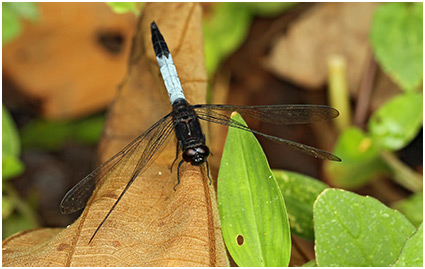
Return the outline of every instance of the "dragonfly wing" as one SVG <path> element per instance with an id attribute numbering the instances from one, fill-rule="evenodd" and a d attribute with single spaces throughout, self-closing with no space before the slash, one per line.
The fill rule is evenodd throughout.
<path id="1" fill-rule="evenodd" d="M 331 107 L 323 105 L 262 105 L 256 106 L 234 105 L 226 105 L 205 104 L 201 105 L 195 105 L 193 106 L 195 110 L 201 108 L 207 111 L 230 111 L 228 112 L 236 111 L 242 115 L 261 121 L 276 124 L 301 124 L 327 120 L 332 119 L 338 116 L 339 112 L 335 109 Z"/>
<path id="2" fill-rule="evenodd" d="M 172 129 L 172 117 L 168 114 L 131 142 L 118 153 L 102 164 L 79 182 L 69 191 L 66 194 L 62 200 L 60 205 L 60 209 L 63 214 L 69 214 L 79 210 L 85 207 L 96 186 L 99 185 L 106 175 L 114 169 L 121 169 L 118 172 L 130 179 L 135 170 L 141 171 L 146 166 L 150 160 L 138 161 L 136 164 L 133 160 L 139 156 L 152 156 L 162 144 L 153 144 L 157 146 L 153 146 L 147 147 L 148 142 L 156 138 L 163 140 L 167 138 Z M 133 167 L 126 166 L 125 163 L 131 166 Z"/>
<path id="3" fill-rule="evenodd" d="M 171 117 L 163 123 L 157 128 L 152 129 L 151 135 L 147 136 L 145 140 L 146 143 L 143 151 L 141 155 L 137 154 L 131 154 L 131 157 L 129 157 L 129 164 L 136 162 L 135 168 L 127 171 L 132 171 L 127 184 L 111 208 L 96 229 L 91 238 L 89 242 L 90 243 L 117 205 L 128 189 L 130 187 L 137 177 L 145 169 L 154 161 L 155 157 L 159 155 L 158 153 L 171 133 L 174 128 L 174 123 Z M 134 158 L 138 158 L 138 160 L 131 160 Z M 124 166 L 119 169 L 123 170 Z"/>
<path id="4" fill-rule="evenodd" d="M 203 107 L 195 109 L 195 110 L 199 118 L 200 119 L 212 122 L 219 124 L 228 126 L 257 134 L 262 136 L 277 143 L 288 146 L 296 150 L 300 151 L 316 158 L 325 159 L 335 161 L 341 161 L 341 159 L 333 154 L 323 150 L 292 141 L 277 137 L 265 134 L 258 131 L 252 129 L 240 123 L 225 115 L 216 112 L 211 109 L 205 109 Z"/>

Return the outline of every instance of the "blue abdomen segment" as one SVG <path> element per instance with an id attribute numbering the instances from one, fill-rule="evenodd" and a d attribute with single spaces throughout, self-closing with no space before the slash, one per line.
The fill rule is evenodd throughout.
<path id="1" fill-rule="evenodd" d="M 186 99 L 183 92 L 182 86 L 179 79 L 176 68 L 171 55 L 163 37 L 154 21 L 151 26 L 152 37 L 152 41 L 156 57 L 165 86 L 168 93 L 171 104 L 173 104 L 176 100 L 181 98 Z"/>

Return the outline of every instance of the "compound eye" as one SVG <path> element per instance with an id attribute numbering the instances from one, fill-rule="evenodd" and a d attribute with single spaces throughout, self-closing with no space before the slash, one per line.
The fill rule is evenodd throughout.
<path id="1" fill-rule="evenodd" d="M 188 148 L 190 149 L 186 149 L 183 153 L 182 156 L 184 161 L 187 162 L 191 162 L 192 158 L 198 154 L 196 150 L 192 148 Z"/>
<path id="2" fill-rule="evenodd" d="M 184 151 L 182 156 L 184 161 L 189 162 L 193 165 L 195 166 L 199 166 L 203 164 L 208 156 L 209 155 L 209 151 L 208 147 L 204 145 L 200 145 L 195 148 L 189 148 Z"/>
<path id="3" fill-rule="evenodd" d="M 192 157 L 191 162 L 191 164 L 195 166 L 199 166 L 203 164 L 206 160 L 209 154 L 209 150 L 207 146 L 203 145 L 201 145 L 195 148 L 196 152 L 196 154 Z"/>
<path id="4" fill-rule="evenodd" d="M 196 150 L 199 154 L 206 158 L 207 156 L 208 158 L 210 151 L 209 153 L 209 149 L 206 145 L 202 145 L 198 147 L 197 146 Z"/>

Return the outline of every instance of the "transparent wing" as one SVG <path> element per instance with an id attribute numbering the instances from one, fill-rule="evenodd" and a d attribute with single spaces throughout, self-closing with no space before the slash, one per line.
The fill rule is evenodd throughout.
<path id="1" fill-rule="evenodd" d="M 335 161 L 341 161 L 340 158 L 326 151 L 292 141 L 277 137 L 265 134 L 245 126 L 225 115 L 215 112 L 212 108 L 208 107 L 199 107 L 195 109 L 199 119 L 205 120 L 219 124 L 228 126 L 251 132 L 262 136 L 277 143 L 288 146 L 296 150 L 300 151 L 316 158 L 325 159 Z"/>
<path id="2" fill-rule="evenodd" d="M 242 115 L 265 122 L 276 124 L 301 124 L 332 119 L 338 116 L 339 112 L 335 109 L 331 107 L 323 105 L 263 105 L 255 106 L 233 105 L 202 104 L 204 105 L 193 105 L 194 110 L 202 108 L 206 111 L 230 111 L 228 112 L 236 111 Z"/>
<path id="3" fill-rule="evenodd" d="M 115 171 L 122 176 L 128 177 L 130 181 L 136 173 L 138 175 L 143 169 L 148 167 L 153 158 L 151 157 L 156 153 L 167 138 L 173 129 L 173 121 L 170 113 L 154 124 L 147 130 L 131 142 L 118 153 L 102 164 L 78 183 L 69 191 L 65 195 L 60 204 L 60 209 L 63 214 L 69 214 L 79 210 L 85 207 L 95 188 L 109 172 Z"/>
<path id="4" fill-rule="evenodd" d="M 117 205 L 128 189 L 135 180 L 139 174 L 143 172 L 153 161 L 155 159 L 154 156 L 158 156 L 160 154 L 157 154 L 160 150 L 162 146 L 169 136 L 174 128 L 174 123 L 171 116 L 165 122 L 160 125 L 156 128 L 152 129 L 151 135 L 146 136 L 142 142 L 146 141 L 146 145 L 144 150 L 140 157 L 137 157 L 140 155 L 132 153 L 128 160 L 130 165 L 134 163 L 133 157 L 138 158 L 137 164 L 134 169 L 129 170 L 122 165 L 120 167 L 121 171 L 117 172 L 123 175 L 122 171 L 133 171 L 127 184 L 113 205 L 95 231 L 91 238 L 89 242 L 90 243 Z"/>

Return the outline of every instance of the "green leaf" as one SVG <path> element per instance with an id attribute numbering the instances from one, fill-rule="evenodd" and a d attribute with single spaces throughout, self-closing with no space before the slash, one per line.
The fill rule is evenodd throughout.
<path id="1" fill-rule="evenodd" d="M 65 142 L 69 140 L 78 141 L 87 144 L 95 144 L 100 137 L 104 123 L 104 116 L 95 116 L 93 117 L 87 118 L 75 121 L 50 121 L 42 119 L 38 119 L 33 121 L 22 128 L 21 134 L 22 144 L 24 148 L 40 147 L 51 150 L 57 150 L 62 147 Z"/>
<path id="2" fill-rule="evenodd" d="M 398 150 L 404 147 L 412 141 L 422 127 L 423 107 L 423 95 L 420 93 L 407 93 L 397 96 L 392 99 L 379 108 L 372 116 L 368 124 L 369 130 L 373 138 L 380 146 L 393 151 Z"/>
<path id="3" fill-rule="evenodd" d="M 291 228 L 291 232 L 299 236 L 308 240 L 314 240 L 313 217 L 313 204 L 319 194 L 329 186 L 315 179 L 298 173 L 281 170 L 272 170 L 273 173 L 277 181 L 284 198 L 287 209 L 290 224 Z"/>
<path id="4" fill-rule="evenodd" d="M 421 84 L 423 72 L 423 24 L 422 3 L 387 3 L 381 5 L 377 10 L 374 17 L 371 30 L 371 41 L 373 49 L 377 59 L 385 71 L 405 90 L 411 91 L 415 89 Z"/>
<path id="5" fill-rule="evenodd" d="M 42 119 L 36 119 L 24 126 L 21 130 L 21 136 L 22 144 L 23 148 L 31 148 L 38 147 L 50 150 L 58 150 L 65 142 L 70 132 L 69 123 L 65 121 L 49 121 Z"/>
<path id="6" fill-rule="evenodd" d="M 270 169 L 265 156 L 258 142 L 252 133 L 234 128 L 229 128 L 228 134 L 221 162 L 218 180 L 218 202 L 224 240 L 230 255 L 239 266 L 287 266 L 289 263 L 291 247 L 290 236 L 290 230 L 284 201 L 278 185 Z M 245 124 L 239 114 L 235 113 L 232 118 Z"/>
<path id="7" fill-rule="evenodd" d="M 364 197 L 347 191 L 336 189 L 327 189 L 319 195 L 314 205 L 315 241 L 316 258 L 318 266 L 337 266 L 352 267 L 375 266 L 389 266 L 395 262 L 403 246 L 406 239 L 415 231 L 415 227 L 400 213 L 387 207 L 374 198 L 368 196 Z"/>
<path id="8" fill-rule="evenodd" d="M 138 16 L 141 10 L 141 4 L 143 3 L 131 2 L 106 2 L 106 3 L 115 13 L 120 14 L 129 13 L 133 13 Z"/>
<path id="9" fill-rule="evenodd" d="M 30 21 L 36 21 L 39 16 L 37 7 L 37 3 L 26 2 L 7 2 L 2 4 L 2 42 L 5 43 L 11 41 L 19 35 L 22 31 L 22 27 L 20 19 L 26 19 Z"/>
<path id="10" fill-rule="evenodd" d="M 11 7 L 18 16 L 22 18 L 31 21 L 35 22 L 34 21 L 38 20 L 39 16 L 38 7 L 37 8 L 37 3 L 29 2 L 9 2 L 10 7 Z"/>
<path id="11" fill-rule="evenodd" d="M 376 176 L 389 171 L 378 155 L 378 148 L 372 139 L 360 129 L 356 127 L 350 127 L 341 134 L 334 149 L 334 154 L 340 157 L 344 161 L 340 162 L 325 162 L 324 167 L 325 173 L 335 187 L 336 186 L 346 188 L 357 188 L 367 183 Z"/>
<path id="12" fill-rule="evenodd" d="M 417 230 L 406 242 L 403 248 L 397 261 L 393 266 L 400 267 L 419 267 L 419 268 L 423 267 L 423 223 L 421 223 Z"/>
<path id="13" fill-rule="evenodd" d="M 420 193 L 416 193 L 412 195 L 408 198 L 404 200 L 398 202 L 393 205 L 393 207 L 403 213 L 411 222 L 411 223 L 417 227 L 422 223 L 423 219 L 423 194 L 421 191 Z"/>
<path id="14" fill-rule="evenodd" d="M 23 172 L 24 168 L 23 163 L 19 160 L 20 150 L 20 144 L 18 132 L 11 116 L 4 106 L 2 106 L 2 179 L 9 179 L 17 176 Z"/>
<path id="15" fill-rule="evenodd" d="M 224 59 L 238 48 L 246 38 L 252 19 L 250 12 L 240 3 L 215 3 L 212 7 L 211 11 L 205 18 L 203 26 L 206 66 L 207 72 L 210 76 L 215 71 Z"/>
<path id="16" fill-rule="evenodd" d="M 18 17 L 11 7 L 10 7 L 9 3 L 2 3 L 2 42 L 5 43 L 11 41 L 19 35 L 22 30 L 22 26 L 21 25 Z"/>
<path id="17" fill-rule="evenodd" d="M 79 120 L 73 123 L 71 127 L 71 138 L 81 142 L 89 145 L 96 144 L 99 140 L 101 136 L 103 130 L 104 124 L 105 119 L 103 115 L 101 116 L 96 116 Z"/>
<path id="18" fill-rule="evenodd" d="M 11 179 L 16 177 L 23 173 L 25 169 L 25 167 L 18 157 L 12 156 L 7 156 L 3 155 L 2 158 L 2 179 L 5 180 Z"/>
<path id="19" fill-rule="evenodd" d="M 251 3 L 231 2 L 229 3 L 223 2 L 209 5 L 204 17 L 203 29 L 204 35 L 204 47 L 207 73 L 211 76 L 225 58 L 238 49 L 244 41 L 245 41 L 254 16 L 274 16 L 283 12 L 294 5 L 296 3 L 279 3 L 275 2 L 271 3 Z"/>

